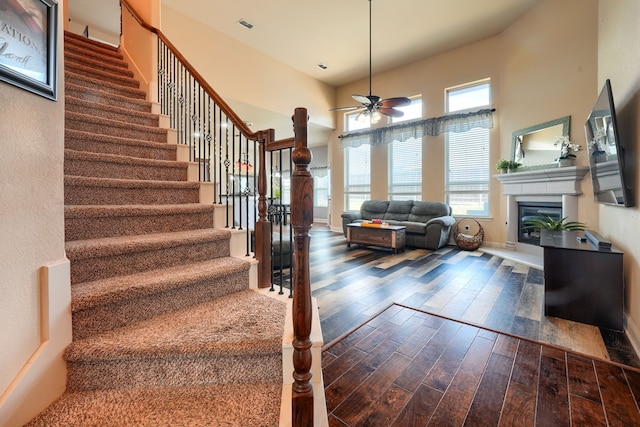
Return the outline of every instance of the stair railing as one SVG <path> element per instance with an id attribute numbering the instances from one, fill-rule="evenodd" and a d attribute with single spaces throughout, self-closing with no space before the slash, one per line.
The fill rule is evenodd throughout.
<path id="1" fill-rule="evenodd" d="M 271 224 L 267 215 L 268 206 L 266 196 L 268 191 L 272 192 L 271 183 L 267 185 L 267 174 L 271 179 L 277 166 L 282 170 L 282 166 L 274 163 L 273 156 L 267 157 L 265 152 L 291 149 L 293 145 L 293 137 L 277 141 L 272 129 L 252 132 L 247 125 L 215 91 L 160 30 L 147 23 L 126 0 L 121 0 L 121 4 L 140 26 L 157 37 L 157 57 L 158 101 L 162 114 L 169 117 L 171 129 L 176 129 L 178 144 L 189 147 L 189 161 L 197 163 L 199 182 L 213 182 L 213 202 L 227 207 L 224 227 L 245 231 L 246 256 L 250 256 L 253 249 L 258 262 L 258 287 L 269 287 L 275 280 L 272 267 Z"/>

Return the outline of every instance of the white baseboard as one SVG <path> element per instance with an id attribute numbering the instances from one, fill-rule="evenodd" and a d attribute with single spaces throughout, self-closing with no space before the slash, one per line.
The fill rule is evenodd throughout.
<path id="1" fill-rule="evenodd" d="M 636 354 L 640 355 L 640 328 L 636 322 L 629 316 L 626 311 L 624 314 L 626 329 L 625 327 L 625 332 L 634 349 Z"/>
<path id="2" fill-rule="evenodd" d="M 70 261 L 65 258 L 59 261 L 43 266 L 40 270 L 41 330 L 41 343 L 0 398 L 0 425 L 7 427 L 22 426 L 48 406 L 64 392 L 66 385 L 66 364 L 63 358 L 63 352 L 72 340 L 70 270 Z"/>

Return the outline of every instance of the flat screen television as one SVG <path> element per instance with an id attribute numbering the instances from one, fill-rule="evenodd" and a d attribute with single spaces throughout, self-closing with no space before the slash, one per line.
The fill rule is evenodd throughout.
<path id="1" fill-rule="evenodd" d="M 585 130 L 594 199 L 598 203 L 621 206 L 632 206 L 629 189 L 626 185 L 624 176 L 625 150 L 620 138 L 612 93 L 610 80 L 607 79 L 585 123 Z"/>

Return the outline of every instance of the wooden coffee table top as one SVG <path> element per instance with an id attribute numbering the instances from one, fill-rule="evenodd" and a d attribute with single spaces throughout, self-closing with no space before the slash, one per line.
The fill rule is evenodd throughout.
<path id="1" fill-rule="evenodd" d="M 348 226 L 346 227 L 360 227 L 370 229 L 378 229 L 397 230 L 406 229 L 406 227 L 404 226 L 390 225 L 362 225 L 362 223 L 351 223 L 346 225 Z"/>

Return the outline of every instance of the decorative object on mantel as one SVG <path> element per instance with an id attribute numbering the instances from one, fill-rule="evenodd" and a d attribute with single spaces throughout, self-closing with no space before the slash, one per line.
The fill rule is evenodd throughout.
<path id="1" fill-rule="evenodd" d="M 560 156 L 556 159 L 559 167 L 573 166 L 575 163 L 576 155 L 572 152 L 577 152 L 581 150 L 581 146 L 571 142 L 568 136 L 557 136 L 554 142 L 554 146 L 560 146 Z"/>
<path id="2" fill-rule="evenodd" d="M 502 159 L 498 161 L 496 165 L 496 170 L 501 171 L 501 173 L 507 173 L 509 168 L 510 161 L 505 159 Z"/>
<path id="3" fill-rule="evenodd" d="M 451 232 L 456 243 L 462 250 L 475 250 L 479 248 L 483 240 L 484 234 L 483 228 L 479 222 L 472 218 L 460 218 L 452 227 Z M 472 235 L 472 228 L 476 230 Z"/>

